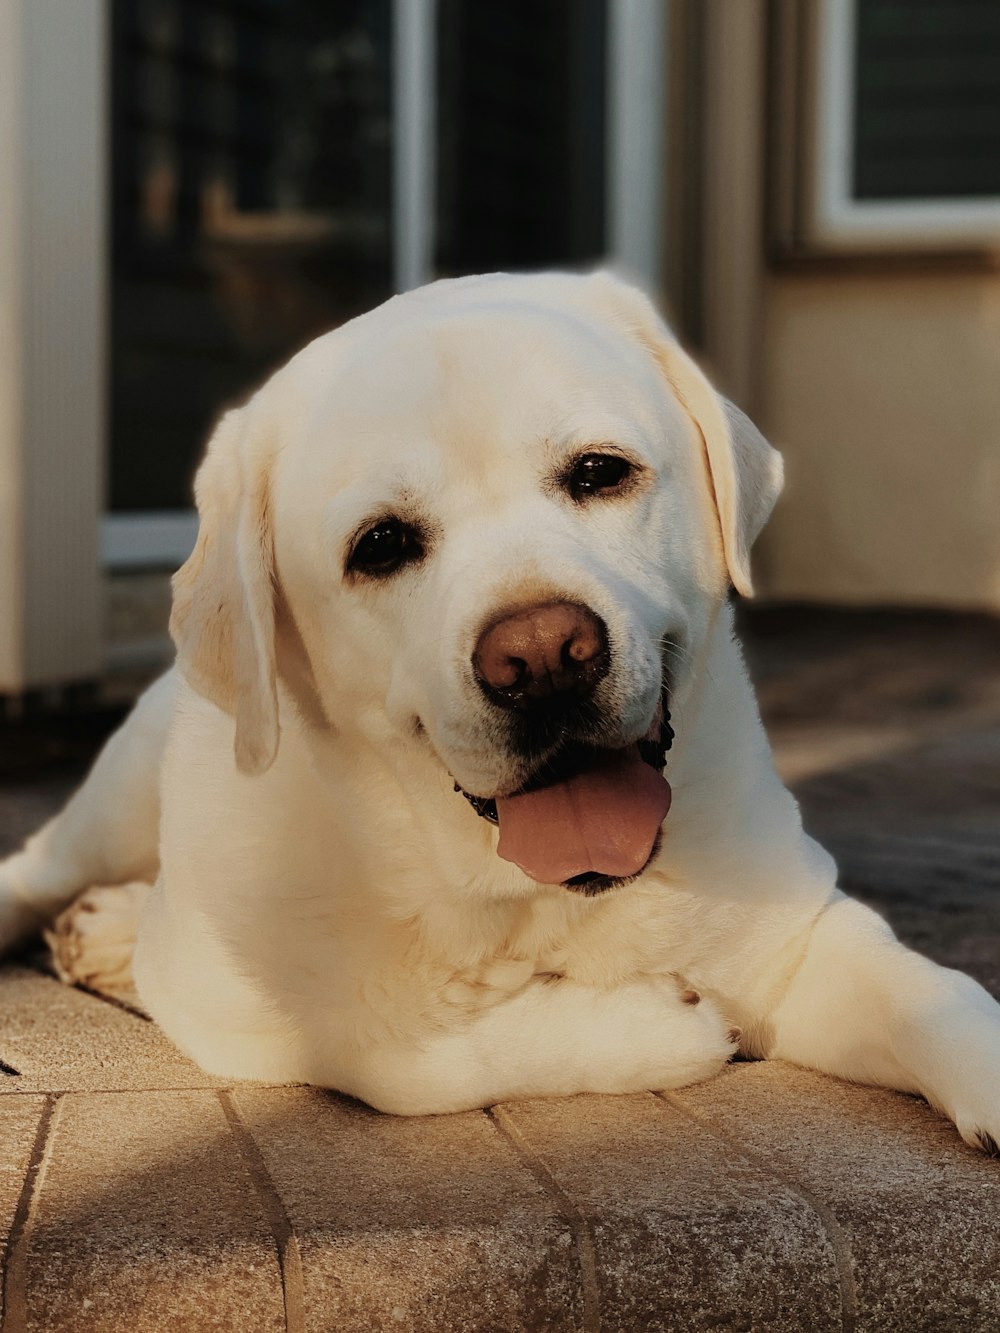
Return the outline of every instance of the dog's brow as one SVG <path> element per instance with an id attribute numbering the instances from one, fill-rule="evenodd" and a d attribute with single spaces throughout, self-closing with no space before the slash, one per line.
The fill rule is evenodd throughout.
<path id="1" fill-rule="evenodd" d="M 649 452 L 649 441 L 636 422 L 614 417 L 602 419 L 589 415 L 579 420 L 563 422 L 559 429 L 551 431 L 546 437 L 545 443 L 550 452 L 560 458 L 588 450 L 600 451 L 609 449 L 627 454 L 639 461 L 644 461 Z"/>
<path id="2" fill-rule="evenodd" d="M 420 491 L 411 483 L 400 479 L 387 484 L 385 480 L 355 484 L 334 496 L 326 507 L 326 526 L 329 537 L 339 542 L 369 521 L 390 514 L 425 524 L 429 516 Z"/>

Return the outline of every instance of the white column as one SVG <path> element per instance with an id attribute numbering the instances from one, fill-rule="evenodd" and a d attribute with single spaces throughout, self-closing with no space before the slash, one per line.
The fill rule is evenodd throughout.
<path id="1" fill-rule="evenodd" d="M 108 39 L 105 0 L 0 0 L 0 681 L 0 694 L 97 675 L 101 661 L 99 522 L 104 488 L 107 88 Z"/>
<path id="2" fill-rule="evenodd" d="M 433 278 L 434 216 L 435 212 L 436 0 L 393 0 L 392 16 L 393 244 L 393 273 L 396 290 L 402 292 L 421 285 Z"/>
<path id="3" fill-rule="evenodd" d="M 606 206 L 609 259 L 641 283 L 652 294 L 659 294 L 665 240 L 663 198 L 667 58 L 666 39 L 669 0 L 608 0 L 607 121 L 607 183 Z"/>

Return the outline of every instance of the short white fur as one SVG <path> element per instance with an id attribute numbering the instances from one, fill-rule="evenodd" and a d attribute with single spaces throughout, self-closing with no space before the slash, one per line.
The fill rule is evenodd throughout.
<path id="1" fill-rule="evenodd" d="M 65 811 L 0 867 L 0 946 L 7 948 L 93 885 L 154 885 L 143 910 L 133 965 L 142 1000 L 178 1046 L 216 1075 L 328 1085 L 401 1115 L 453 1111 L 523 1096 L 675 1087 L 714 1074 L 740 1044 L 746 1051 L 922 1094 L 952 1118 L 968 1143 L 1000 1142 L 1000 1007 L 978 984 L 905 950 L 878 916 L 839 893 L 832 859 L 803 833 L 795 802 L 778 780 L 732 629 L 728 587 L 750 592 L 749 550 L 781 487 L 780 459 L 742 414 L 722 400 L 637 291 L 604 274 L 461 279 L 409 293 L 310 345 L 219 427 L 197 482 L 202 528 L 196 552 L 177 577 L 173 623 L 179 665 L 148 692 Z M 659 853 L 637 881 L 592 899 L 536 883 L 496 856 L 496 833 L 454 792 L 509 793 L 529 776 L 469 665 L 478 631 L 498 609 L 545 596 L 586 602 L 607 622 L 614 662 L 601 696 L 609 745 L 643 736 L 655 712 L 666 658 L 676 739 L 667 770 L 674 797 Z M 389 580 L 365 580 L 344 567 L 358 528 L 388 512 L 418 515 L 427 532 L 426 558 Z M 605 445 L 624 450 L 642 479 L 627 495 L 577 506 L 552 482 L 568 458 Z"/>

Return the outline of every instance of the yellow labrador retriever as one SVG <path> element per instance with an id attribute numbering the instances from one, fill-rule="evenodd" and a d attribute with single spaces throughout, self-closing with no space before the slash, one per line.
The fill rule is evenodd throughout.
<path id="1" fill-rule="evenodd" d="M 310 345 L 218 426 L 196 484 L 202 527 L 195 552 L 175 579 L 176 669 L 148 692 L 67 809 L 0 868 L 0 945 L 9 946 L 92 885 L 131 885 L 123 902 L 143 904 L 133 967 L 142 1002 L 179 1046 L 216 1075 L 325 1084 L 400 1114 L 448 1112 L 518 1097 L 668 1088 L 711 1076 L 737 1048 L 924 1095 L 980 1147 L 1000 1139 L 1000 1006 L 975 982 L 905 950 L 878 916 L 838 893 L 832 859 L 803 833 L 795 802 L 778 781 L 732 629 L 728 591 L 750 592 L 749 550 L 780 489 L 780 459 L 743 415 L 719 397 L 637 291 L 601 275 L 494 276 L 442 282 L 398 298 Z M 104 897 L 89 940 L 98 957 L 129 915 Z"/>

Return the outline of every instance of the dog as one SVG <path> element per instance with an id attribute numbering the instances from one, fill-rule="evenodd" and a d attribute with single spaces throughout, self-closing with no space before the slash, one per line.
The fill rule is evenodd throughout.
<path id="1" fill-rule="evenodd" d="M 0 868 L 0 944 L 8 948 L 94 885 L 123 885 L 92 901 L 85 951 L 127 949 L 141 1001 L 173 1041 L 213 1075 L 323 1085 L 402 1116 L 461 1111 L 521 1097 L 673 1088 L 712 1076 L 735 1054 L 788 1060 L 849 1079 L 919 1093 L 952 1119 L 966 1142 L 992 1151 L 1000 1137 L 1000 1006 L 979 984 L 904 949 L 880 917 L 838 891 L 833 860 L 803 832 L 796 803 L 778 780 L 733 630 L 730 591 L 750 595 L 749 552 L 781 489 L 781 460 L 744 415 L 718 395 L 645 298 L 612 274 L 455 278 L 403 295 L 310 344 L 217 427 L 196 482 L 200 535 L 174 586 L 175 668 L 146 693 L 67 808 Z"/>

